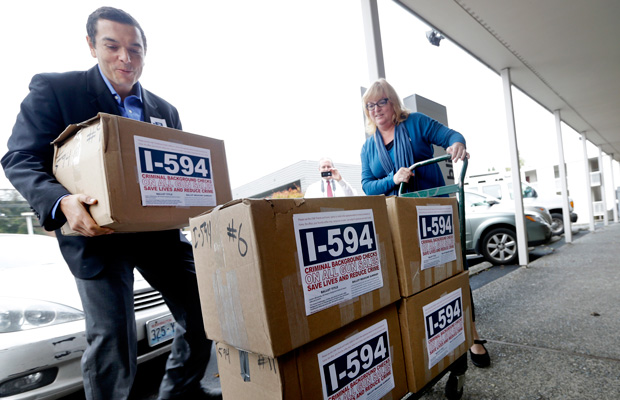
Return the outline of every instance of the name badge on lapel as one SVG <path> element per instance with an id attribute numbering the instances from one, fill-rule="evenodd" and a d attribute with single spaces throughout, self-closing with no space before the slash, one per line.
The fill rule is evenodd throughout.
<path id="1" fill-rule="evenodd" d="M 153 117 L 151 115 L 150 120 L 152 124 L 164 127 L 167 127 L 166 120 L 162 118 L 159 118 Z"/>

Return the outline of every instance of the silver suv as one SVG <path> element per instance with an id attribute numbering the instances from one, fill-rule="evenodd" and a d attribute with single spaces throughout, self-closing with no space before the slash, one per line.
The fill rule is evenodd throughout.
<path id="1" fill-rule="evenodd" d="M 480 200 L 479 195 L 465 190 L 466 251 L 470 254 L 479 254 L 493 264 L 511 264 L 517 262 L 518 252 L 515 217 L 515 212 L 508 207 L 503 207 L 496 201 Z M 535 246 L 549 242 L 551 238 L 551 229 L 543 212 L 529 207 L 525 211 L 525 218 L 528 241 L 528 246 Z"/>
<path id="2" fill-rule="evenodd" d="M 526 183 L 522 181 L 522 193 L 524 206 L 537 206 L 546 208 L 551 215 L 552 219 L 551 229 L 553 235 L 561 235 L 564 231 L 562 203 L 562 198 L 558 195 L 543 197 L 538 195 L 535 189 Z M 513 199 L 512 186 L 512 181 L 499 178 L 493 181 L 473 183 L 474 182 L 465 183 L 465 190 L 486 194 L 504 201 L 509 199 Z M 578 219 L 578 215 L 574 212 L 573 201 L 569 197 L 570 219 L 574 224 Z"/>

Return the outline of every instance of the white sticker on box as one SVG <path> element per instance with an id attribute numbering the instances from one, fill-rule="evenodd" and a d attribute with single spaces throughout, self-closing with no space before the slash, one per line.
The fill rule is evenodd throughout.
<path id="1" fill-rule="evenodd" d="M 366 399 L 380 399 L 388 393 L 395 387 L 390 350 L 387 320 L 383 320 L 318 354 L 318 358 L 322 384 L 323 396 L 325 400 Z"/>
<path id="2" fill-rule="evenodd" d="M 210 150 L 202 148 L 138 136 L 134 136 L 136 159 L 142 202 L 142 206 L 177 206 L 181 207 L 198 206 L 215 206 L 217 201 L 213 179 Z"/>
<path id="3" fill-rule="evenodd" d="M 448 205 L 437 206 L 417 206 L 419 247 L 421 254 L 421 270 L 430 268 L 444 264 L 451 261 L 456 260 L 453 207 Z"/>
<path id="4" fill-rule="evenodd" d="M 297 214 L 293 215 L 298 255 L 305 301 L 306 315 L 312 314 L 377 289 L 383 287 L 383 280 L 372 209 Z"/>
<path id="5" fill-rule="evenodd" d="M 462 294 L 461 288 L 458 289 L 442 297 L 423 307 L 424 321 L 425 319 L 427 351 L 429 363 L 428 368 L 431 368 L 465 341 Z"/>

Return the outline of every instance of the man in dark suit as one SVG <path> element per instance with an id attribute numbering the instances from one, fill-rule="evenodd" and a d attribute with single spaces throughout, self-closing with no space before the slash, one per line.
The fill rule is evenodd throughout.
<path id="1" fill-rule="evenodd" d="M 68 125 L 84 121 L 103 112 L 182 129 L 177 110 L 161 98 L 143 89 L 139 82 L 147 47 L 144 32 L 136 20 L 124 11 L 103 6 L 90 15 L 87 24 L 87 40 L 91 54 L 99 64 L 87 71 L 37 75 L 33 77 L 28 95 L 24 100 L 8 144 L 8 151 L 1 161 L 7 176 L 15 187 L 28 201 L 45 230 L 55 230 L 62 253 L 75 277 L 84 308 L 86 322 L 87 348 L 82 358 L 84 388 L 88 399 L 125 399 L 129 394 L 135 376 L 137 352 L 133 298 L 133 267 L 137 268 L 151 285 L 161 292 L 176 320 L 176 332 L 159 395 L 161 399 L 183 399 L 210 398 L 199 387 L 210 355 L 211 343 L 204 334 L 191 246 L 179 230 L 115 235 L 111 229 L 98 226 L 88 213 L 88 207 L 98 201 L 87 193 L 71 194 L 52 175 L 53 148 L 50 144 Z M 59 229 L 65 222 L 83 236 L 63 236 Z"/>

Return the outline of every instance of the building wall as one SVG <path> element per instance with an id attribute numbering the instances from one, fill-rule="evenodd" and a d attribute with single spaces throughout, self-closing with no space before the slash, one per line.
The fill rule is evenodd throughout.
<path id="1" fill-rule="evenodd" d="M 566 163 L 567 171 L 567 182 L 569 197 L 574 201 L 574 210 L 579 216 L 578 223 L 588 223 L 589 217 L 588 196 L 585 190 L 586 184 L 585 168 L 582 160 L 574 160 Z M 526 177 L 535 171 L 537 182 L 530 182 L 530 185 L 534 187 L 540 195 L 544 195 L 561 194 L 561 188 L 560 180 L 555 175 L 554 165 L 547 164 L 542 166 L 532 167 L 523 167 L 522 170 Z M 589 167 L 591 174 L 591 187 L 592 201 L 596 202 L 601 200 L 600 184 L 594 175 L 598 172 L 598 159 L 595 157 L 589 157 Z M 605 192 L 607 203 L 607 210 L 610 214 L 614 205 L 614 191 L 611 187 L 610 176 L 611 172 L 604 158 L 603 164 L 605 176 Z M 595 211 L 595 218 L 598 219 L 602 217 L 601 213 Z"/>

